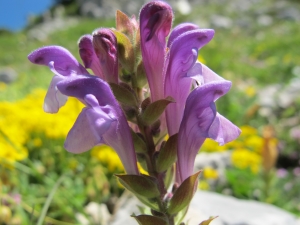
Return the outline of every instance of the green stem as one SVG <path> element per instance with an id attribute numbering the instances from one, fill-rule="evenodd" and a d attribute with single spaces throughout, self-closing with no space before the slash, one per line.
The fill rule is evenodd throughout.
<path id="1" fill-rule="evenodd" d="M 264 175 L 263 173 L 264 179 L 264 190 L 265 202 L 268 202 L 269 195 L 270 195 L 271 179 L 272 176 L 271 171 L 264 171 Z"/>
<path id="2" fill-rule="evenodd" d="M 40 216 L 38 220 L 37 225 L 42 225 L 45 218 L 50 205 L 53 198 L 60 184 L 61 184 L 65 177 L 63 174 L 57 181 L 53 187 L 49 195 L 48 196 L 46 201 L 44 205 Z"/>
<path id="3" fill-rule="evenodd" d="M 175 225 L 174 216 L 173 218 L 172 216 L 168 218 L 169 222 L 168 220 L 169 224 L 170 225 Z"/>

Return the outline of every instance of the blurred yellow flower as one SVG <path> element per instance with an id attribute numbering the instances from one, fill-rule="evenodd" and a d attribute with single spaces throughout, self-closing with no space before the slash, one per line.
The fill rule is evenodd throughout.
<path id="1" fill-rule="evenodd" d="M 219 176 L 218 171 L 210 167 L 205 167 L 203 171 L 203 177 L 206 179 L 217 179 Z"/>
<path id="2" fill-rule="evenodd" d="M 235 149 L 232 153 L 231 158 L 232 164 L 236 167 L 240 169 L 245 169 L 249 168 L 253 173 L 257 173 L 261 164 L 261 155 L 247 149 Z"/>
<path id="3" fill-rule="evenodd" d="M 203 190 L 209 190 L 210 188 L 210 186 L 208 182 L 203 180 L 200 180 L 198 185 L 198 189 Z"/>
<path id="4" fill-rule="evenodd" d="M 255 96 L 256 92 L 256 89 L 252 86 L 248 86 L 245 90 L 245 92 L 248 97 L 252 97 Z"/>
<path id="5" fill-rule="evenodd" d="M 248 125 L 243 125 L 245 126 L 241 126 L 240 128 L 242 132 L 241 133 L 241 137 L 243 137 L 251 135 L 257 135 L 258 131 L 257 133 L 257 129 L 255 129 L 255 128 Z"/>
<path id="6" fill-rule="evenodd" d="M 101 162 L 103 165 L 107 167 L 109 172 L 112 173 L 119 172 L 123 172 L 124 170 L 122 163 L 114 149 L 109 146 L 105 145 L 101 145 L 93 148 L 91 152 L 91 155 Z"/>
<path id="7" fill-rule="evenodd" d="M 30 142 L 34 147 L 40 147 L 43 143 L 42 138 L 33 138 L 31 141 L 31 134 L 44 134 L 49 138 L 65 138 L 68 132 L 72 126 L 84 104 L 74 99 L 70 98 L 66 105 L 61 109 L 59 114 L 47 114 L 42 109 L 44 98 L 46 91 L 42 89 L 37 89 L 24 98 L 14 102 L 0 101 L 0 150 L 1 148 L 0 157 L 2 162 L 6 161 L 12 163 L 16 161 L 22 160 L 28 156 L 28 149 L 25 148 L 26 144 Z"/>
<path id="8" fill-rule="evenodd" d="M 265 140 L 261 137 L 256 135 L 252 135 L 246 138 L 244 144 L 245 142 L 245 146 L 247 146 L 251 149 L 258 153 L 261 153 L 263 147 L 264 141 Z"/>
<path id="9" fill-rule="evenodd" d="M 201 151 L 208 152 L 219 152 L 224 151 L 229 149 L 227 145 L 220 146 L 217 142 L 211 139 L 207 138 L 201 148 Z"/>

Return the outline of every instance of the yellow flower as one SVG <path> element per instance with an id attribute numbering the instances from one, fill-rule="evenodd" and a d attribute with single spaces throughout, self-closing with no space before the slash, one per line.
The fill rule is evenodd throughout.
<path id="1" fill-rule="evenodd" d="M 31 143 L 31 146 L 40 147 L 42 144 L 42 140 L 38 138 L 31 139 L 33 133 L 34 134 L 44 134 L 49 138 L 59 138 L 64 139 L 72 126 L 83 106 L 83 104 L 72 98 L 70 98 L 66 105 L 62 108 L 58 114 L 48 114 L 44 112 L 42 108 L 46 91 L 42 89 L 36 89 L 24 98 L 14 102 L 0 101 L 0 147 L 1 151 L 0 156 L 1 162 L 10 164 L 16 161 L 22 160 L 28 156 L 28 149 L 25 148 L 26 144 Z"/>
<path id="2" fill-rule="evenodd" d="M 207 138 L 201 148 L 201 151 L 208 152 L 217 152 L 224 151 L 229 149 L 227 144 L 226 144 L 222 146 L 221 146 L 215 141 L 211 139 Z"/>
<path id="3" fill-rule="evenodd" d="M 92 157 L 94 157 L 98 160 L 105 166 L 107 166 L 109 172 L 112 173 L 119 172 L 123 172 L 124 170 L 122 163 L 114 149 L 109 146 L 105 145 L 101 145 L 93 148 L 91 152 Z"/>
<path id="4" fill-rule="evenodd" d="M 265 140 L 261 137 L 256 135 L 252 135 L 252 136 L 247 137 L 245 141 L 245 146 L 246 146 L 255 151 L 256 152 L 261 153 L 263 147 L 264 141 Z"/>
<path id="5" fill-rule="evenodd" d="M 205 167 L 203 171 L 203 175 L 205 179 L 217 179 L 219 175 L 217 170 L 214 169 L 210 167 Z"/>
<path id="6" fill-rule="evenodd" d="M 261 160 L 262 160 L 260 155 L 247 149 L 237 149 L 232 152 L 231 160 L 234 166 L 240 169 L 245 169 L 250 168 L 253 173 L 257 173 L 261 164 Z"/>
<path id="7" fill-rule="evenodd" d="M 248 97 L 253 97 L 256 93 L 256 89 L 252 86 L 250 86 L 246 88 L 245 91 L 245 92 Z"/>
<path id="8" fill-rule="evenodd" d="M 198 189 L 203 190 L 209 190 L 210 188 L 210 186 L 208 182 L 206 181 L 200 180 L 198 185 Z"/>
<path id="9" fill-rule="evenodd" d="M 240 128 L 242 132 L 241 131 L 241 136 L 243 137 L 251 135 L 257 135 L 257 130 L 255 128 L 248 125 L 243 125 L 245 126 L 241 126 Z"/>

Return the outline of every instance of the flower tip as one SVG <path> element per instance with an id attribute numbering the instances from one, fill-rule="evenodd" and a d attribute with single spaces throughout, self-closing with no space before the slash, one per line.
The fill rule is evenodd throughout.
<path id="1" fill-rule="evenodd" d="M 212 29 L 206 29 L 206 32 L 209 39 L 210 40 L 214 37 L 215 31 Z"/>
<path id="2" fill-rule="evenodd" d="M 88 35 L 84 35 L 79 38 L 78 43 L 79 48 L 82 48 L 90 45 L 91 42 L 92 44 L 92 35 L 86 34 Z"/>
<path id="3" fill-rule="evenodd" d="M 114 40 L 115 38 L 115 36 L 113 32 L 110 28 L 99 28 L 97 29 L 92 32 L 92 36 L 95 37 L 95 36 L 99 37 L 106 38 L 109 40 Z"/>
<path id="4" fill-rule="evenodd" d="M 141 12 L 144 11 L 150 10 L 151 14 L 153 14 L 159 11 L 163 10 L 167 10 L 172 12 L 172 7 L 167 3 L 163 1 L 152 1 L 148 3 L 147 3 L 141 8 Z"/>
<path id="5" fill-rule="evenodd" d="M 27 56 L 29 57 L 27 57 L 30 62 L 34 64 L 44 64 L 43 62 L 44 60 L 42 56 L 41 55 L 41 54 L 39 50 L 41 49 L 37 49 L 33 51 Z"/>
<path id="6" fill-rule="evenodd" d="M 52 105 L 52 107 L 46 103 L 45 104 L 44 102 L 43 107 L 44 112 L 53 114 L 58 112 L 59 110 L 59 108 L 57 107 L 53 107 Z"/>
<path id="7" fill-rule="evenodd" d="M 94 52 L 92 40 L 93 40 L 93 37 L 90 35 L 83 35 L 78 41 L 79 53 L 82 60 L 86 68 L 90 68 L 93 60 L 93 56 Z"/>
<path id="8" fill-rule="evenodd" d="M 102 54 L 105 52 L 117 53 L 116 52 L 117 40 L 115 35 L 111 29 L 105 28 L 99 28 L 101 29 L 97 29 L 92 33 L 93 37 L 93 44 L 95 51 L 97 55 Z"/>
<path id="9" fill-rule="evenodd" d="M 150 2 L 145 5 L 142 8 L 140 12 L 141 29 L 145 28 L 150 30 L 149 31 L 148 35 L 147 33 L 146 41 L 149 41 L 154 36 L 157 31 L 158 30 L 162 30 L 164 34 L 163 36 L 165 37 L 169 34 L 172 24 L 173 17 L 173 13 L 172 9 L 170 5 L 164 2 L 160 1 L 153 1 L 155 2 Z"/>

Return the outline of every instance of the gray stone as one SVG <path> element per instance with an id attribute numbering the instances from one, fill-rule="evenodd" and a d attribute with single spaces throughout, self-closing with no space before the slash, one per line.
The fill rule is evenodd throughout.
<path id="1" fill-rule="evenodd" d="M 258 24 L 262 26 L 268 26 L 272 24 L 273 22 L 273 20 L 271 16 L 266 15 L 262 15 L 258 17 L 257 20 Z"/>
<path id="2" fill-rule="evenodd" d="M 77 213 L 75 216 L 78 221 L 83 225 L 100 224 L 109 224 L 109 221 L 111 217 L 111 215 L 108 210 L 106 205 L 104 204 L 99 204 L 95 202 L 90 202 L 85 208 L 84 210 L 87 216 L 84 215 L 80 213 Z"/>
<path id="3" fill-rule="evenodd" d="M 298 219 L 293 215 L 275 206 L 250 200 L 240 200 L 230 196 L 226 196 L 211 192 L 197 191 L 192 201 L 188 212 L 184 220 L 190 225 L 197 225 L 202 221 L 207 219 L 211 216 L 219 216 L 209 224 L 211 225 L 299 225 L 299 217 Z M 133 196 L 126 194 L 121 200 L 120 206 L 110 224 L 113 225 L 137 225 L 137 222 L 130 216 L 132 213 L 139 214 L 139 211 L 136 205 L 141 205 Z"/>
<path id="4" fill-rule="evenodd" d="M 298 8 L 294 7 L 290 7 L 286 8 L 282 8 L 284 9 L 278 11 L 278 18 L 283 19 L 293 20 L 296 21 L 300 21 L 300 10 Z"/>
<path id="5" fill-rule="evenodd" d="M 211 17 L 211 23 L 213 27 L 227 28 L 231 28 L 233 24 L 232 20 L 229 18 L 224 16 L 218 15 L 214 15 L 212 16 Z"/>
<path id="6" fill-rule="evenodd" d="M 263 89 L 259 91 L 258 96 L 258 100 L 259 104 L 262 108 L 260 110 L 261 115 L 264 116 L 270 116 L 271 111 L 279 107 L 286 108 L 290 106 L 298 97 L 299 99 L 300 85 L 300 78 L 297 77 L 293 79 L 292 80 L 289 84 L 285 85 L 276 84 L 264 87 Z"/>
<path id="7" fill-rule="evenodd" d="M 180 14 L 181 13 L 183 15 L 188 15 L 192 10 L 190 3 L 189 4 L 188 0 L 178 0 L 176 4 L 176 7 Z"/>
<path id="8" fill-rule="evenodd" d="M 199 153 L 196 157 L 194 167 L 196 172 L 197 171 L 201 170 L 206 167 L 210 167 L 215 169 L 218 173 L 218 179 L 214 182 L 221 183 L 225 183 L 226 181 L 225 173 L 225 169 L 231 166 L 231 156 L 232 152 L 230 151 L 223 151 L 225 152 L 221 152 L 207 153 L 203 152 Z"/>
<path id="9" fill-rule="evenodd" d="M 196 194 L 191 204 L 191 208 L 194 208 L 200 211 L 209 216 L 218 216 L 218 220 L 223 222 L 220 224 L 229 225 L 294 225 L 299 225 L 297 218 L 293 215 L 275 206 L 268 204 L 250 200 L 240 200 L 230 196 L 224 196 L 216 193 L 200 191 L 196 193 Z M 212 222 L 211 225 L 215 225 Z"/>
<path id="10" fill-rule="evenodd" d="M 67 27 L 75 26 L 77 24 L 78 20 L 78 19 L 70 17 L 66 18 L 62 18 L 59 17 L 51 19 L 50 20 L 37 25 L 33 28 L 28 31 L 28 37 L 32 39 L 36 39 L 37 40 L 42 41 L 46 40 L 49 35 L 54 32 L 59 30 L 63 30 Z"/>
<path id="11" fill-rule="evenodd" d="M 14 70 L 11 68 L 3 68 L 1 69 L 0 70 L 0 82 L 2 82 L 8 84 L 13 82 L 17 79 L 18 75 L 15 70 Z"/>

